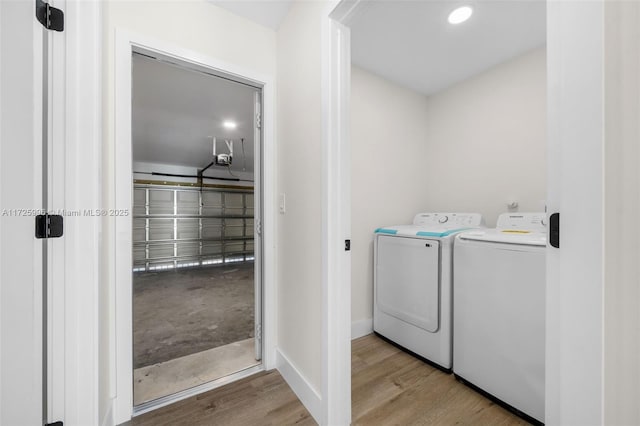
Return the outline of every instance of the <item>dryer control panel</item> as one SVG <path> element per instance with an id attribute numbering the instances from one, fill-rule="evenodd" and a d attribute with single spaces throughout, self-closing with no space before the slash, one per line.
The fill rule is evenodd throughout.
<path id="1" fill-rule="evenodd" d="M 419 213 L 414 218 L 413 224 L 417 226 L 430 227 L 449 227 L 453 228 L 458 227 L 478 227 L 483 226 L 484 223 L 481 214 L 477 213 Z"/>
<path id="2" fill-rule="evenodd" d="M 496 228 L 500 230 L 510 229 L 511 230 L 522 230 L 536 232 L 545 232 L 546 226 L 546 213 L 543 212 L 539 213 L 503 213 L 498 218 Z"/>

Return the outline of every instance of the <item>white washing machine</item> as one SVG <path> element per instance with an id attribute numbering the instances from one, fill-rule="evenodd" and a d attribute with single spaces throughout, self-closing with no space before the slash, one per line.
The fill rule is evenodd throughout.
<path id="1" fill-rule="evenodd" d="M 483 222 L 480 213 L 421 213 L 416 215 L 412 225 L 384 227 L 376 230 L 374 244 L 374 331 L 378 334 L 442 369 L 450 371 L 452 362 L 451 313 L 452 248 L 455 235 L 459 232 L 481 226 Z"/>
<path id="2" fill-rule="evenodd" d="M 509 213 L 500 215 L 496 229 L 477 230 L 461 233 L 456 238 L 454 260 L 454 357 L 453 370 L 456 377 L 502 402 L 533 423 L 544 423 L 545 353 L 545 275 L 546 217 L 544 213 Z"/>

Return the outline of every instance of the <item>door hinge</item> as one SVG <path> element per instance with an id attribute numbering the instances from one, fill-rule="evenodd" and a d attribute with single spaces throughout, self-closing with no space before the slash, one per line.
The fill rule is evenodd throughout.
<path id="1" fill-rule="evenodd" d="M 35 219 L 35 237 L 40 239 L 45 238 L 57 238 L 63 236 L 63 217 L 60 215 L 37 215 Z"/>
<path id="2" fill-rule="evenodd" d="M 351 242 L 348 238 L 346 241 L 345 239 L 345 251 L 350 251 L 351 247 Z"/>
<path id="3" fill-rule="evenodd" d="M 261 114 L 259 113 L 257 114 L 256 115 L 256 127 L 259 129 L 261 129 Z"/>
<path id="4" fill-rule="evenodd" d="M 261 324 L 256 324 L 255 329 L 255 339 L 261 341 L 262 337 L 262 335 Z"/>
<path id="5" fill-rule="evenodd" d="M 63 422 L 61 421 L 55 421 L 57 422 L 49 423 L 47 423 L 43 426 L 63 426 Z"/>
<path id="6" fill-rule="evenodd" d="M 552 247 L 559 248 L 560 242 L 560 213 L 552 213 L 549 218 L 549 243 Z"/>
<path id="7" fill-rule="evenodd" d="M 35 2 L 36 16 L 37 20 L 47 29 L 56 31 L 60 32 L 64 30 L 64 12 L 60 9 L 53 7 L 46 3 L 42 0 L 36 0 Z"/>
<path id="8" fill-rule="evenodd" d="M 260 235 L 262 234 L 262 230 L 261 221 L 257 220 L 255 226 L 256 232 L 259 236 Z"/>

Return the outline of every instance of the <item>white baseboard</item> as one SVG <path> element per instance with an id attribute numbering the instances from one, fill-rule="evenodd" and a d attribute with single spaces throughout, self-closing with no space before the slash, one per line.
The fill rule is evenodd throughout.
<path id="1" fill-rule="evenodd" d="M 373 332 L 373 319 L 365 319 L 363 320 L 353 321 L 351 324 L 351 336 L 352 340 L 361 337 L 365 336 Z"/>
<path id="2" fill-rule="evenodd" d="M 114 426 L 115 422 L 113 416 L 113 400 L 109 400 L 109 406 L 100 424 L 102 426 Z"/>
<path id="3" fill-rule="evenodd" d="M 322 402 L 320 394 L 281 351 L 280 349 L 276 349 L 276 367 L 289 386 L 307 409 L 318 424 L 321 424 Z"/>

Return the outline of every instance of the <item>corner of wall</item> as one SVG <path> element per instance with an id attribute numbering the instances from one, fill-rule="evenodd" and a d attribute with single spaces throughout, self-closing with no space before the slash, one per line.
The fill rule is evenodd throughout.
<path id="1" fill-rule="evenodd" d="M 351 339 L 353 340 L 373 333 L 373 320 L 374 319 L 370 318 L 354 321 L 353 321 L 351 325 Z"/>

